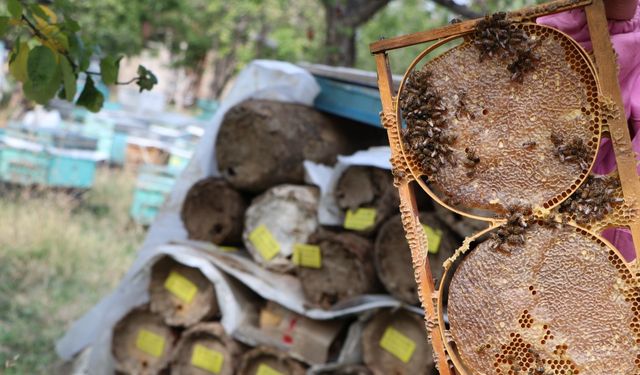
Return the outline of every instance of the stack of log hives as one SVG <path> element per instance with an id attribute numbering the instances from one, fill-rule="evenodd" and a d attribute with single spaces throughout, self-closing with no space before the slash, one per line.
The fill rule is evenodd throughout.
<path id="1" fill-rule="evenodd" d="M 303 160 L 334 166 L 338 156 L 385 144 L 386 138 L 382 129 L 352 123 L 320 113 L 307 106 L 249 99 L 227 112 L 217 136 L 215 157 L 222 176 L 203 179 L 191 185 L 181 208 L 181 219 L 190 239 L 214 244 L 219 251 L 244 255 L 271 274 L 287 274 L 299 281 L 308 309 L 332 310 L 350 303 L 365 295 L 390 295 L 398 301 L 396 307 L 376 309 L 335 319 L 314 320 L 256 296 L 243 309 L 251 310 L 251 328 L 266 340 L 256 342 L 236 337 L 220 325 L 222 297 L 217 294 L 213 284 L 196 268 L 191 268 L 165 256 L 154 262 L 148 288 L 150 301 L 129 312 L 113 329 L 111 351 L 118 371 L 130 374 L 214 374 L 277 375 L 314 373 L 323 374 L 431 374 L 435 372 L 420 310 L 409 250 L 398 210 L 398 197 L 390 171 L 369 166 L 349 166 L 340 174 L 331 195 L 343 218 L 342 226 L 328 226 L 319 224 L 318 213 L 321 192 L 318 187 L 305 184 Z M 418 202 L 422 212 L 420 217 L 429 241 L 429 252 L 434 278 L 440 279 L 443 261 L 452 256 L 467 231 L 459 218 L 435 212 L 430 202 Z"/>

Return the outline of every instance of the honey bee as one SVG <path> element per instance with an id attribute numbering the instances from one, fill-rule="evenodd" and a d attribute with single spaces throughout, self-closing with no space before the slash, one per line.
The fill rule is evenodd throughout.
<path id="1" fill-rule="evenodd" d="M 620 188 L 620 182 L 617 178 L 608 176 L 596 176 L 590 175 L 575 193 L 560 205 L 559 211 L 572 215 L 578 224 L 586 224 L 595 221 L 602 220 L 607 215 L 612 212 L 614 207 L 623 202 L 623 199 L 614 195 L 615 191 Z"/>

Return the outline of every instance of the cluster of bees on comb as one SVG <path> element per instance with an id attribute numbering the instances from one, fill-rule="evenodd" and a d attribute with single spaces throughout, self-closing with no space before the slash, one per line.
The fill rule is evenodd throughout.
<path id="1" fill-rule="evenodd" d="M 616 196 L 615 192 L 620 188 L 620 180 L 613 176 L 596 176 L 590 175 L 574 194 L 561 204 L 559 211 L 573 216 L 575 221 L 579 224 L 585 224 L 604 219 L 604 217 L 612 212 L 615 206 L 623 202 L 623 198 Z"/>
<path id="2" fill-rule="evenodd" d="M 567 143 L 564 138 L 560 133 L 555 132 L 551 134 L 550 139 L 555 147 L 554 154 L 562 163 L 566 162 L 579 164 L 580 168 L 585 169 L 589 169 L 589 162 L 591 158 L 591 154 L 589 149 L 582 139 L 576 136 Z"/>
<path id="3" fill-rule="evenodd" d="M 479 60 L 482 61 L 488 57 L 492 57 L 496 56 L 502 59 L 512 59 L 507 68 L 511 74 L 511 80 L 519 82 L 523 82 L 523 76 L 534 69 L 540 58 L 534 51 L 536 44 L 528 35 L 525 31 L 511 26 L 512 22 L 507 19 L 507 15 L 503 11 L 492 15 L 488 15 L 477 24 L 473 37 L 473 43 L 480 52 Z"/>
<path id="4" fill-rule="evenodd" d="M 507 216 L 507 222 L 490 235 L 493 241 L 494 239 L 495 249 L 500 250 L 506 250 L 505 245 L 517 246 L 518 245 L 525 245 L 525 232 L 529 225 L 532 212 L 530 208 L 517 206 L 509 209 Z"/>
<path id="5" fill-rule="evenodd" d="M 418 165 L 427 176 L 433 176 L 444 163 L 456 164 L 451 146 L 456 141 L 456 136 L 447 130 L 448 122 L 445 116 L 447 110 L 442 100 L 430 82 L 432 73 L 424 70 L 420 71 L 412 71 L 400 98 L 400 104 L 403 116 L 408 126 L 402 130 L 402 136 L 406 149 L 417 158 Z"/>

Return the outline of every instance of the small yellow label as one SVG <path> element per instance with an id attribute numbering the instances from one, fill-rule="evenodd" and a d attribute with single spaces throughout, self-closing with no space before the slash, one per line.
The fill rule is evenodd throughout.
<path id="1" fill-rule="evenodd" d="M 164 351 L 165 341 L 162 336 L 145 329 L 140 329 L 137 336 L 136 341 L 136 347 L 142 351 L 154 357 L 158 358 L 162 355 Z"/>
<path id="2" fill-rule="evenodd" d="M 427 237 L 428 243 L 428 252 L 432 254 L 438 254 L 443 232 L 439 229 L 435 228 L 431 228 L 431 227 L 423 223 L 423 228 Z"/>
<path id="3" fill-rule="evenodd" d="M 322 258 L 321 251 L 320 247 L 315 245 L 301 244 L 294 244 L 293 263 L 299 266 L 318 269 L 322 268 Z"/>
<path id="4" fill-rule="evenodd" d="M 280 245 L 271 233 L 263 223 L 250 233 L 249 239 L 263 258 L 267 261 L 273 259 L 280 251 Z"/>
<path id="5" fill-rule="evenodd" d="M 224 252 L 235 252 L 239 250 L 239 248 L 234 246 L 219 246 L 220 249 Z"/>
<path id="6" fill-rule="evenodd" d="M 260 364 L 256 373 L 256 375 L 283 375 L 282 373 L 276 370 L 265 364 Z"/>
<path id="7" fill-rule="evenodd" d="M 405 363 L 409 362 L 415 350 L 416 345 L 415 342 L 397 330 L 390 326 L 386 330 L 383 335 L 379 344 L 382 348 L 396 357 Z"/>
<path id="8" fill-rule="evenodd" d="M 208 348 L 200 344 L 196 344 L 193 350 L 191 360 L 191 364 L 196 367 L 215 374 L 219 374 L 222 368 L 224 361 L 224 355 L 217 351 Z"/>
<path id="9" fill-rule="evenodd" d="M 164 284 L 164 287 L 177 297 L 186 303 L 190 303 L 199 290 L 196 285 L 188 279 L 183 276 L 179 273 L 175 271 L 171 271 L 169 275 Z"/>
<path id="10" fill-rule="evenodd" d="M 351 210 L 347 210 L 344 222 L 344 228 L 351 230 L 365 230 L 374 226 L 377 213 L 375 208 L 360 208 L 355 211 Z"/>

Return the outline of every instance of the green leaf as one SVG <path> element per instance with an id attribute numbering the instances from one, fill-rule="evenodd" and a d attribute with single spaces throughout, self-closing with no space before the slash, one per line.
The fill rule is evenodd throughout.
<path id="1" fill-rule="evenodd" d="M 1 16 L 3 17 L 0 17 L 0 37 L 4 36 L 5 33 L 8 28 L 10 19 L 10 17 L 5 16 Z"/>
<path id="2" fill-rule="evenodd" d="M 7 7 L 9 11 L 13 18 L 21 18 L 22 14 L 23 8 L 21 4 L 18 0 L 8 0 Z"/>
<path id="3" fill-rule="evenodd" d="M 158 82 L 156 76 L 150 71 L 140 64 L 137 71 L 139 77 L 138 78 L 137 84 L 140 88 L 140 92 L 147 90 L 151 90 Z"/>
<path id="4" fill-rule="evenodd" d="M 27 42 L 23 42 L 18 44 L 14 48 L 14 52 L 12 60 L 9 66 L 10 73 L 16 80 L 25 83 L 28 79 L 27 64 L 30 51 L 29 47 Z"/>
<path id="5" fill-rule="evenodd" d="M 73 69 L 68 61 L 65 56 L 60 56 L 60 65 L 62 73 L 64 88 L 63 88 L 66 100 L 72 102 L 76 94 L 76 77 L 74 73 Z"/>
<path id="6" fill-rule="evenodd" d="M 97 90 L 91 77 L 92 76 L 87 76 L 85 85 L 76 103 L 78 105 L 86 107 L 89 110 L 93 112 L 99 112 L 103 105 L 104 101 L 104 97 L 102 93 L 98 90 Z"/>
<path id="7" fill-rule="evenodd" d="M 100 61 L 100 69 L 103 82 L 108 85 L 116 84 L 118 76 L 120 59 L 122 59 L 122 55 L 116 58 L 112 56 L 107 56 Z"/>
<path id="8" fill-rule="evenodd" d="M 29 7 L 30 11 L 36 16 L 47 22 L 51 22 L 50 21 L 49 15 L 45 12 L 44 11 L 39 4 L 30 4 Z"/>
<path id="9" fill-rule="evenodd" d="M 48 81 L 36 81 L 28 80 L 23 85 L 23 91 L 26 97 L 37 102 L 39 104 L 47 104 L 56 94 L 60 88 L 61 78 L 61 71 L 60 66 L 56 64 L 54 68 L 53 73 Z"/>
<path id="10" fill-rule="evenodd" d="M 58 66 L 55 55 L 49 48 L 42 46 L 37 46 L 30 51 L 27 63 L 27 71 L 29 79 L 33 84 L 34 88 L 38 88 L 40 84 L 45 85 L 49 82 L 56 71 Z"/>
<path id="11" fill-rule="evenodd" d="M 65 17 L 64 28 L 66 30 L 72 33 L 75 33 L 81 30 L 80 26 L 78 22 L 70 18 Z"/>

